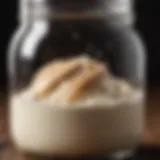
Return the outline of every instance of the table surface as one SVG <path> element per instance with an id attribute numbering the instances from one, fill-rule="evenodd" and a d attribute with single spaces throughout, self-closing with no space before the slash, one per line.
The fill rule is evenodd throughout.
<path id="1" fill-rule="evenodd" d="M 141 148 L 138 153 L 139 158 L 137 159 L 139 160 L 143 159 L 146 160 L 160 160 L 160 89 L 158 88 L 154 88 L 149 91 L 147 106 L 146 126 L 142 143 Z M 7 115 L 8 111 L 7 110 L 7 102 L 6 93 L 4 92 L 0 92 L 0 143 L 7 141 L 8 141 L 8 132 L 7 123 L 8 125 L 7 118 L 8 120 Z M 10 145 L 8 145 L 4 146 L 0 144 L 0 160 L 23 160 L 23 157 Z M 132 159 L 134 160 L 138 158 L 136 158 Z"/>

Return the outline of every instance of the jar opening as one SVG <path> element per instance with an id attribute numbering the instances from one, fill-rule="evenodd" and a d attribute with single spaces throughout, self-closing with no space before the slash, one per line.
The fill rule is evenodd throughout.
<path id="1" fill-rule="evenodd" d="M 99 18 L 103 17 L 110 18 L 110 19 L 115 17 L 118 19 L 123 19 L 119 17 L 121 17 L 132 22 L 133 20 L 133 13 L 132 8 L 133 10 L 133 5 L 132 0 L 22 0 L 21 10 L 24 16 L 25 15 L 30 15 L 30 17 L 37 18 L 41 18 L 58 19 L 62 20 L 63 19 L 82 19 Z"/>

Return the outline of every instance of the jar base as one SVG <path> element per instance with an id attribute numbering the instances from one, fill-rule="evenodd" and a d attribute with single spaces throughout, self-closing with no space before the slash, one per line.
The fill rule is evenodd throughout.
<path id="1" fill-rule="evenodd" d="M 123 150 L 125 151 L 120 151 L 111 153 L 106 155 L 106 156 L 101 155 L 89 156 L 90 155 L 86 156 L 70 157 L 59 157 L 49 156 L 45 156 L 33 154 L 27 153 L 23 153 L 24 157 L 24 160 L 76 160 L 74 159 L 79 160 L 130 160 L 134 155 L 134 151 L 132 150 Z"/>

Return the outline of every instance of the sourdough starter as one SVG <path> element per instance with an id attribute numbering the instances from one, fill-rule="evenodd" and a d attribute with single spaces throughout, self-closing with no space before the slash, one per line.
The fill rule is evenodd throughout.
<path id="1" fill-rule="evenodd" d="M 143 91 L 139 89 L 131 88 L 123 81 L 118 80 L 107 85 L 103 83 L 101 86 L 94 88 L 94 87 L 83 95 L 81 99 L 72 104 L 69 104 L 60 96 L 65 89 L 66 85 L 63 85 L 51 95 L 41 100 L 36 100 L 32 94 L 32 89 L 27 89 L 17 94 L 12 96 L 11 103 L 11 133 L 13 140 L 17 147 L 25 152 L 30 152 L 42 154 L 65 155 L 77 155 L 101 153 L 118 150 L 133 149 L 137 146 L 141 138 L 144 124 L 143 95 Z M 63 94 L 67 94 L 67 92 Z"/>

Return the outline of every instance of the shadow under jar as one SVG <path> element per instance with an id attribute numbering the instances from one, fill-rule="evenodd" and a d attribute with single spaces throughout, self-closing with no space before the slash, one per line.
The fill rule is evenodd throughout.
<path id="1" fill-rule="evenodd" d="M 23 0 L 21 3 L 20 21 L 21 23 L 19 28 L 13 36 L 9 49 L 8 61 L 10 88 L 10 134 L 14 144 L 20 151 L 37 155 L 54 156 L 68 156 L 66 157 L 89 155 L 114 155 L 116 158 L 116 153 L 123 153 L 118 155 L 118 158 L 122 157 L 135 150 L 140 143 L 143 135 L 144 124 L 145 66 L 145 57 L 143 45 L 133 26 L 134 19 L 131 0 L 87 0 Z M 72 98 L 83 89 L 82 93 L 72 102 L 68 100 Z M 68 69 L 72 63 L 74 71 L 70 76 Z M 86 82 L 82 85 L 85 78 L 91 85 Z M 86 68 L 90 65 L 94 65 L 90 68 Z M 98 67 L 104 70 L 97 70 Z M 97 75 L 95 80 L 93 75 Z M 80 65 L 75 69 L 76 65 Z"/>

